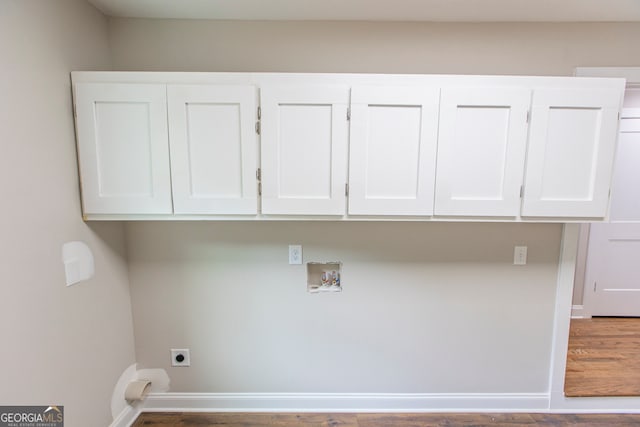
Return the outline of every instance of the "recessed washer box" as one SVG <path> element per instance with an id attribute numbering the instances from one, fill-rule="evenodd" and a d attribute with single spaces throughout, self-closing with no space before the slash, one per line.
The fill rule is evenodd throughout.
<path id="1" fill-rule="evenodd" d="M 342 263 L 338 261 L 331 262 L 307 262 L 307 289 L 309 293 L 330 292 L 342 292 L 342 282 L 341 278 L 342 272 Z"/>

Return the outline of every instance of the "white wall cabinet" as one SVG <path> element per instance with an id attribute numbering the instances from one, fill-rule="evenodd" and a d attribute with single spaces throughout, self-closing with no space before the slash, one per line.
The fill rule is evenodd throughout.
<path id="1" fill-rule="evenodd" d="M 215 73 L 137 73 L 73 72 L 79 159 L 84 213 L 86 219 L 260 219 L 320 217 L 338 219 L 410 217 L 437 220 L 562 221 L 606 219 L 619 113 L 624 89 L 623 79 L 474 76 L 392 76 L 341 74 Z"/>
<path id="2" fill-rule="evenodd" d="M 344 215 L 346 206 L 345 187 L 347 180 L 347 156 L 348 128 L 347 111 L 349 100 L 349 88 L 345 86 L 282 86 L 262 87 L 260 92 L 261 102 L 262 214 L 312 215 Z"/>
<path id="3" fill-rule="evenodd" d="M 257 214 L 257 183 L 256 179 L 257 155 L 257 135 L 254 128 L 257 117 L 257 91 L 254 86 L 232 85 L 169 85 L 167 89 L 173 200 L 175 214 Z"/>
<path id="4" fill-rule="evenodd" d="M 255 176 L 257 165 L 257 136 L 254 130 L 257 107 L 257 89 L 252 85 L 205 85 L 117 84 L 83 83 L 75 86 L 79 160 L 83 197 L 83 213 L 88 214 L 142 215 L 157 214 L 222 214 L 233 215 L 257 213 L 257 182 Z"/>
<path id="5" fill-rule="evenodd" d="M 527 167 L 522 216 L 574 217 L 605 217 L 607 212 L 613 163 L 620 105 L 620 92 L 615 90 L 536 89 L 533 98 Z"/>
<path id="6" fill-rule="evenodd" d="M 527 137 L 527 114 L 530 103 L 530 89 L 487 87 L 483 88 L 443 88 L 441 93 L 436 185 L 435 214 L 445 216 L 471 216 L 516 217 L 520 212 L 520 194 L 524 167 Z"/>
<path id="7" fill-rule="evenodd" d="M 348 213 L 352 215 L 405 215 L 428 216 L 433 215 L 434 186 L 438 123 L 439 88 L 409 87 L 383 87 L 359 86 L 351 89 L 351 105 Z"/>
<path id="8" fill-rule="evenodd" d="M 78 141 L 78 156 L 82 188 L 83 214 L 170 214 L 172 210 L 165 86 L 158 84 L 134 84 L 82 83 L 75 86 L 76 125 Z"/>

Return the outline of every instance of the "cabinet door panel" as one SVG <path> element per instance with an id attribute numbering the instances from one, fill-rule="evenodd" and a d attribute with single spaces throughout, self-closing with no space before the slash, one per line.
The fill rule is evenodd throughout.
<path id="1" fill-rule="evenodd" d="M 522 181 L 526 146 L 527 125 L 526 120 L 530 99 L 530 90 L 515 88 L 453 88 L 442 90 L 440 110 L 440 122 L 437 162 L 435 214 L 454 216 L 518 216 L 520 208 L 520 189 Z"/>
<path id="2" fill-rule="evenodd" d="M 617 90 L 581 90 L 541 89 L 534 92 L 523 209 L 522 216 L 583 217 L 604 217 L 607 213 L 610 180 L 612 172 L 620 97 Z"/>
<path id="3" fill-rule="evenodd" d="M 146 84 L 101 84 L 85 83 L 75 85 L 76 118 L 78 141 L 78 150 L 83 200 L 83 213 L 88 214 L 163 214 L 172 212 L 166 110 L 166 91 L 164 85 Z"/>
<path id="4" fill-rule="evenodd" d="M 349 172 L 349 214 L 364 215 L 433 215 L 433 206 L 439 94 L 439 90 L 434 88 L 398 87 L 354 87 L 352 91 Z"/>
<path id="5" fill-rule="evenodd" d="M 321 215 L 343 215 L 345 211 L 345 194 L 348 130 L 346 117 L 349 94 L 348 87 L 268 87 L 261 89 L 262 123 L 261 151 L 262 159 L 262 214 Z"/>
<path id="6" fill-rule="evenodd" d="M 169 124 L 174 211 L 178 214 L 257 214 L 257 186 L 255 175 L 257 164 L 257 141 L 254 126 L 256 118 L 256 89 L 251 86 L 213 86 L 173 85 L 168 87 Z"/>

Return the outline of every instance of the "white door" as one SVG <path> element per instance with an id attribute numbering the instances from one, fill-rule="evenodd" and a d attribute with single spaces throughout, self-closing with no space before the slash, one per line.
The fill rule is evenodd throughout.
<path id="1" fill-rule="evenodd" d="M 441 91 L 440 122 L 437 159 L 435 214 L 445 216 L 479 216 L 516 217 L 520 210 L 520 195 L 525 157 L 527 130 L 527 114 L 530 103 L 530 93 L 529 89 L 491 87 L 487 88 L 446 88 Z"/>
<path id="2" fill-rule="evenodd" d="M 640 316 L 640 184 L 640 118 L 640 109 L 625 109 L 622 114 L 618 146 L 615 163 L 610 214 L 611 223 L 595 223 L 591 225 L 588 254 L 584 302 L 587 313 L 596 316 Z"/>
<path id="3" fill-rule="evenodd" d="M 151 84 L 111 84 L 81 83 L 75 85 L 76 122 L 83 209 L 84 214 L 170 214 L 172 210 L 165 85 Z"/>
<path id="4" fill-rule="evenodd" d="M 606 216 L 609 198 L 610 182 L 614 158 L 621 93 L 617 90 L 589 89 L 539 89 L 534 91 L 522 215 L 532 217 L 536 216 L 602 218 Z"/>
<path id="5" fill-rule="evenodd" d="M 349 215 L 433 215 L 433 207 L 438 120 L 439 89 L 415 87 L 353 87 L 351 93 L 351 112 L 349 174 Z"/>
<path id="6" fill-rule="evenodd" d="M 345 190 L 347 174 L 347 148 L 348 132 L 347 109 L 349 101 L 349 87 L 323 86 L 291 87 L 263 87 L 260 92 L 262 113 L 261 122 L 262 207 L 262 214 L 319 215 L 345 215 Z"/>
<path id="7" fill-rule="evenodd" d="M 174 210 L 175 214 L 257 214 L 257 135 L 255 131 L 255 123 L 257 119 L 257 89 L 251 86 L 181 85 L 170 85 L 167 89 L 172 181 Z"/>

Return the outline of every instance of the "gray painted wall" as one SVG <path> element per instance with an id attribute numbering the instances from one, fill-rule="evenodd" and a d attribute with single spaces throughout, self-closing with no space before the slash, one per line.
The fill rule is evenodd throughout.
<path id="1" fill-rule="evenodd" d="M 124 369 L 135 361 L 123 225 L 116 223 L 85 224 L 81 219 L 69 72 L 73 70 L 109 69 L 111 65 L 107 34 L 107 20 L 84 0 L 2 0 L 0 4 L 0 50 L 2 57 L 0 88 L 0 192 L 3 202 L 0 225 L 0 375 L 0 403 L 4 405 L 40 405 L 57 404 L 65 406 L 66 426 L 79 427 L 107 425 L 111 423 L 110 401 L 115 383 Z M 84 241 L 91 247 L 95 258 L 96 276 L 89 281 L 67 288 L 61 258 L 61 244 L 74 240 Z"/>
<path id="2" fill-rule="evenodd" d="M 555 290 L 561 226 L 519 224 L 338 223 L 333 222 L 217 223 L 131 223 L 126 225 L 138 363 L 148 367 L 163 367 L 169 371 L 173 391 L 198 392 L 540 392 L 547 390 Z M 307 294 L 305 266 L 288 266 L 287 244 L 302 243 L 305 261 L 343 261 L 342 294 Z M 186 348 L 191 350 L 191 368 L 169 368 L 169 348 Z M 529 245 L 529 265 L 512 266 L 513 245 Z"/>
<path id="3" fill-rule="evenodd" d="M 110 19 L 110 38 L 115 68 L 121 70 L 204 71 L 343 72 L 384 73 L 429 73 L 523 75 L 572 75 L 576 66 L 637 66 L 640 62 L 636 41 L 640 38 L 640 23 L 564 24 L 516 23 L 471 24 L 463 23 L 279 22 L 125 19 Z"/>

